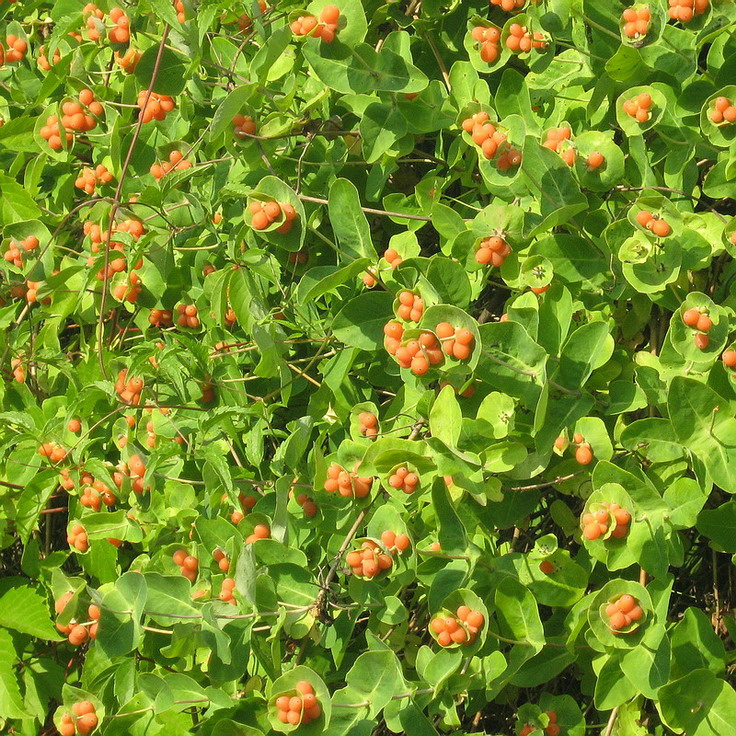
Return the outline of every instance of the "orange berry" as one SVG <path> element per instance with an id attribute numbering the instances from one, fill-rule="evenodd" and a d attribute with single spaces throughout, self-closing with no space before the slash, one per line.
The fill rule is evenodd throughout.
<path id="1" fill-rule="evenodd" d="M 587 465 L 592 461 L 593 457 L 593 453 L 588 445 L 583 445 L 577 448 L 575 455 L 577 462 L 582 465 Z"/>
<path id="2" fill-rule="evenodd" d="M 708 332 L 713 327 L 713 323 L 710 317 L 706 314 L 700 314 L 695 328 L 702 332 Z"/>
<path id="3" fill-rule="evenodd" d="M 736 367 L 736 350 L 731 349 L 724 351 L 721 357 L 724 364 L 728 367 L 732 368 Z"/>
<path id="4" fill-rule="evenodd" d="M 694 342 L 697 348 L 701 350 L 705 350 L 709 344 L 709 338 L 707 334 L 699 333 L 694 335 Z"/>
<path id="5" fill-rule="evenodd" d="M 626 617 L 622 612 L 618 612 L 609 617 L 609 624 L 611 628 L 615 630 L 619 630 L 623 628 L 629 624 Z"/>
<path id="6" fill-rule="evenodd" d="M 686 325 L 690 327 L 695 328 L 701 316 L 701 314 L 699 310 L 695 308 L 692 308 L 685 311 L 682 316 L 683 321 Z"/>

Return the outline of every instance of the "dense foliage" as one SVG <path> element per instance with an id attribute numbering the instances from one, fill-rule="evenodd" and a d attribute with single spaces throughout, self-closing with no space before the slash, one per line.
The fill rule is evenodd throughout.
<path id="1" fill-rule="evenodd" d="M 732 560 L 736 544 L 736 428 L 736 295 L 736 5 L 730 0 L 339 0 L 242 2 L 149 0 L 118 6 L 70 0 L 0 1 L 0 252 L 0 448 L 0 731 L 23 735 L 252 736 L 293 731 L 306 736 L 451 735 L 583 736 L 587 728 L 611 736 L 736 734 Z"/>

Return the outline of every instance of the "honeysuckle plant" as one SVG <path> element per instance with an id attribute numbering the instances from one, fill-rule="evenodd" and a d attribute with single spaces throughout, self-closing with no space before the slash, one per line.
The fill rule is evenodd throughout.
<path id="1" fill-rule="evenodd" d="M 142 0 L 138 2 L 0 1 L 0 456 L 0 732 L 24 736 L 127 735 L 267 736 L 273 734 L 452 736 L 552 736 L 732 733 L 735 698 L 732 679 L 736 493 L 736 186 L 736 5 L 729 0 L 237 0 Z"/>

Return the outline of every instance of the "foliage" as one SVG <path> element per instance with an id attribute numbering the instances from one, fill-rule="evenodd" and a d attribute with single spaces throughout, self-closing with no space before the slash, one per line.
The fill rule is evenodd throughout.
<path id="1" fill-rule="evenodd" d="M 0 583 L 0 722 L 5 733 L 251 736 L 287 732 L 332 736 L 476 734 L 639 736 L 646 733 L 735 734 L 732 559 L 736 551 L 736 395 L 734 365 L 736 216 L 736 6 L 729 0 L 625 3 L 618 0 L 340 0 L 338 13 L 327 3 L 144 0 L 125 6 L 0 1 L 3 53 L 0 67 L 1 405 L 0 518 L 4 578 Z"/>

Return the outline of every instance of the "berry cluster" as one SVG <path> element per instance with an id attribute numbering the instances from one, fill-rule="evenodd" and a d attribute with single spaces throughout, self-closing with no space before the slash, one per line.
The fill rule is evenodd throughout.
<path id="1" fill-rule="evenodd" d="M 144 487 L 143 479 L 146 471 L 146 467 L 142 459 L 138 454 L 135 454 L 130 457 L 128 465 L 130 472 L 130 476 L 132 480 L 132 488 L 135 493 L 140 494 L 151 487 Z"/>
<path id="2" fill-rule="evenodd" d="M 454 644 L 471 644 L 475 641 L 478 631 L 484 626 L 484 617 L 481 612 L 472 610 L 467 606 L 461 604 L 456 611 L 456 616 L 437 616 L 430 621 L 430 629 L 436 636 L 437 641 L 443 648 Z"/>
<path id="3" fill-rule="evenodd" d="M 67 451 L 62 447 L 54 443 L 43 443 L 38 449 L 38 453 L 43 457 L 47 457 L 52 464 L 57 464 L 65 459 L 67 455 Z"/>
<path id="4" fill-rule="evenodd" d="M 560 154 L 561 158 L 570 166 L 573 166 L 575 162 L 575 149 L 570 145 L 563 147 L 563 142 L 570 140 L 572 132 L 569 127 L 564 126 L 559 128 L 552 128 L 548 130 L 545 139 L 542 143 L 542 146 Z"/>
<path id="5" fill-rule="evenodd" d="M 234 127 L 233 132 L 236 137 L 243 137 L 256 135 L 257 127 L 252 117 L 241 114 L 237 114 L 232 118 L 232 123 Z"/>
<path id="6" fill-rule="evenodd" d="M 100 511 L 102 504 L 108 507 L 115 505 L 117 498 L 108 486 L 100 480 L 95 480 L 90 474 L 82 474 L 81 481 L 83 485 L 80 500 L 80 504 L 95 511 Z"/>
<path id="7" fill-rule="evenodd" d="M 506 47 L 513 53 L 526 53 L 533 49 L 545 49 L 548 44 L 542 32 L 530 32 L 527 27 L 514 22 L 509 27 L 509 34 L 506 39 Z"/>
<path id="8" fill-rule="evenodd" d="M 49 142 L 49 147 L 56 152 L 62 148 L 62 130 L 67 143 L 72 143 L 74 139 L 72 131 L 83 132 L 92 130 L 98 125 L 93 115 L 100 116 L 104 111 L 102 103 L 95 99 L 94 92 L 90 89 L 83 89 L 79 94 L 79 100 L 66 102 L 61 106 L 62 116 L 60 124 L 57 115 L 51 115 L 46 119 L 46 123 L 39 132 L 42 138 Z"/>
<path id="9" fill-rule="evenodd" d="M 71 528 L 70 532 L 67 535 L 67 541 L 69 546 L 80 552 L 86 552 L 89 546 L 87 534 L 84 528 L 81 524 L 74 524 Z"/>
<path id="10" fill-rule="evenodd" d="M 247 512 L 251 510 L 257 502 L 257 498 L 253 496 L 247 496 L 241 492 L 239 495 L 239 501 L 241 506 L 241 510 L 234 510 L 230 516 L 231 522 L 238 525 L 242 520 Z M 227 494 L 223 494 L 222 501 L 227 502 L 228 498 Z"/>
<path id="11" fill-rule="evenodd" d="M 181 575 L 193 582 L 196 580 L 198 573 L 198 559 L 190 554 L 184 549 L 179 549 L 173 555 L 173 561 L 179 566 Z"/>
<path id="12" fill-rule="evenodd" d="M 388 353 L 395 356 L 402 342 L 404 330 L 403 326 L 399 322 L 392 320 L 385 325 L 383 330 L 384 334 L 384 346 Z"/>
<path id="13" fill-rule="evenodd" d="M 378 433 L 378 419 L 376 415 L 370 412 L 362 412 L 357 416 L 360 423 L 360 433 L 367 438 L 372 439 L 376 437 Z"/>
<path id="14" fill-rule="evenodd" d="M 503 10 L 507 12 L 511 12 L 517 10 L 521 10 L 524 6 L 527 0 L 490 0 L 490 4 L 498 6 Z M 530 2 L 535 2 L 538 0 L 530 0 Z"/>
<path id="15" fill-rule="evenodd" d="M 557 721 L 557 714 L 553 711 L 547 711 L 546 714 L 549 720 L 548 725 L 542 729 L 547 736 L 559 736 L 561 729 Z M 519 733 L 519 736 L 528 736 L 535 731 L 538 727 L 532 724 L 526 723 Z"/>
<path id="16" fill-rule="evenodd" d="M 291 29 L 294 34 L 298 36 L 304 36 L 311 35 L 312 37 L 319 38 L 325 43 L 329 43 L 333 41 L 337 32 L 340 15 L 340 11 L 335 5 L 327 5 L 320 13 L 319 23 L 316 17 L 311 15 L 301 16 L 291 23 Z"/>
<path id="17" fill-rule="evenodd" d="M 141 57 L 141 53 L 132 48 L 128 48 L 122 55 L 116 51 L 115 54 L 115 62 L 121 67 L 125 73 L 129 74 L 133 73 Z"/>
<path id="18" fill-rule="evenodd" d="M 75 488 L 75 484 L 73 479 L 69 475 L 70 471 L 67 469 L 61 469 L 59 479 L 59 485 L 66 490 L 71 490 Z M 87 474 L 81 478 L 83 484 L 88 476 L 91 482 L 93 480 L 92 476 Z"/>
<path id="19" fill-rule="evenodd" d="M 72 705 L 72 713 L 66 713 L 62 714 L 60 720 L 61 724 L 59 732 L 62 736 L 74 736 L 74 734 L 79 734 L 83 736 L 92 732 L 98 724 L 98 718 L 96 714 L 94 705 L 89 701 L 81 701 Z"/>
<path id="20" fill-rule="evenodd" d="M 16 382 L 20 383 L 24 383 L 26 378 L 24 366 L 21 358 L 13 358 L 11 361 L 11 366 L 13 373 L 13 377 Z"/>
<path id="21" fill-rule="evenodd" d="M 62 147 L 62 135 L 64 135 L 67 144 L 73 143 L 73 134 L 60 127 L 59 121 L 57 115 L 52 115 L 47 118 L 46 123 L 39 131 L 41 137 L 48 141 L 49 147 L 53 150 L 60 150 Z"/>
<path id="22" fill-rule="evenodd" d="M 371 540 L 366 540 L 361 545 L 360 549 L 351 551 L 346 557 L 346 561 L 352 571 L 352 574 L 359 577 L 372 578 L 388 570 L 392 567 L 393 563 L 391 556 L 382 551 L 379 545 Z"/>
<path id="23" fill-rule="evenodd" d="M 245 32 L 249 31 L 252 26 L 252 18 L 246 13 L 244 13 L 239 16 L 237 20 L 240 31 Z M 267 10 L 267 6 L 265 0 L 258 0 L 258 4 L 261 14 L 265 14 Z"/>
<path id="24" fill-rule="evenodd" d="M 87 3 L 82 10 L 83 15 L 87 15 L 86 24 L 86 34 L 88 39 L 92 41 L 97 41 L 101 38 L 101 33 L 104 29 L 104 20 L 105 16 L 104 12 L 92 3 Z M 81 43 L 81 36 L 77 38 Z"/>
<path id="25" fill-rule="evenodd" d="M 615 525 L 610 537 L 618 539 L 628 536 L 631 513 L 616 503 L 604 503 L 600 509 L 593 512 L 585 513 L 582 518 L 583 535 L 591 542 L 608 533 L 612 519 Z"/>
<path id="26" fill-rule="evenodd" d="M 150 324 L 156 327 L 170 327 L 173 323 L 173 312 L 169 310 L 151 309 L 148 319 Z"/>
<path id="27" fill-rule="evenodd" d="M 713 107 L 709 114 L 709 118 L 713 123 L 718 124 L 724 123 L 729 124 L 736 122 L 736 107 L 728 97 L 720 96 L 715 99 Z"/>
<path id="28" fill-rule="evenodd" d="M 120 369 L 115 385 L 115 390 L 118 395 L 121 402 L 128 404 L 137 405 L 140 403 L 141 393 L 144 387 L 144 379 L 135 377 L 128 378 L 128 369 Z"/>
<path id="29" fill-rule="evenodd" d="M 381 542 L 393 555 L 397 552 L 402 552 L 409 548 L 411 543 L 409 537 L 404 533 L 397 534 L 391 530 L 385 530 L 381 536 Z"/>
<path id="30" fill-rule="evenodd" d="M 669 0 L 669 6 L 668 13 L 670 19 L 686 23 L 693 19 L 694 16 L 702 14 L 709 8 L 709 0 Z"/>
<path id="31" fill-rule="evenodd" d="M 146 426 L 147 436 L 146 443 L 149 448 L 153 449 L 156 445 L 156 441 L 157 437 L 155 431 L 155 426 L 153 421 L 149 420 Z"/>
<path id="32" fill-rule="evenodd" d="M 6 35 L 5 43 L 4 58 L 6 63 L 13 63 L 21 61 L 25 56 L 28 46 L 26 41 L 22 38 L 18 37 L 13 34 Z M 0 42 L 0 54 L 2 54 L 2 45 Z M 0 57 L 0 63 L 2 60 Z"/>
<path id="33" fill-rule="evenodd" d="M 223 579 L 220 592 L 218 596 L 220 601 L 233 605 L 237 605 L 237 602 L 234 597 L 233 592 L 235 585 L 235 578 L 227 577 Z"/>
<path id="34" fill-rule="evenodd" d="M 276 699 L 277 717 L 280 722 L 295 725 L 307 724 L 320 717 L 322 710 L 311 684 L 306 681 L 301 681 L 296 684 L 295 690 L 296 694 L 291 696 L 284 694 Z"/>
<path id="35" fill-rule="evenodd" d="M 306 517 L 311 518 L 317 514 L 318 508 L 317 504 L 305 493 L 297 495 L 296 501 L 303 509 Z"/>
<path id="36" fill-rule="evenodd" d="M 222 549 L 215 549 L 212 554 L 213 558 L 218 564 L 219 569 L 223 572 L 227 573 L 230 567 L 230 563 L 225 553 Z"/>
<path id="37" fill-rule="evenodd" d="M 185 8 L 182 0 L 174 0 L 174 7 L 177 13 L 177 18 L 178 22 L 183 24 L 186 21 Z"/>
<path id="38" fill-rule="evenodd" d="M 37 249 L 39 245 L 39 240 L 35 235 L 30 235 L 20 241 L 12 237 L 4 254 L 4 259 L 19 268 L 23 267 L 23 254 L 32 252 Z"/>
<path id="39" fill-rule="evenodd" d="M 477 250 L 475 253 L 475 261 L 481 264 L 490 264 L 496 267 L 500 267 L 512 251 L 507 242 L 500 236 L 492 236 L 480 242 Z"/>
<path id="40" fill-rule="evenodd" d="M 94 168 L 90 167 L 84 167 L 80 175 L 75 181 L 75 187 L 82 189 L 88 194 L 93 195 L 97 185 L 109 183 L 112 179 L 112 175 L 104 165 L 99 165 Z"/>
<path id="41" fill-rule="evenodd" d="M 86 221 L 83 227 L 84 233 L 89 236 L 92 243 L 91 251 L 97 254 L 101 250 L 99 246 L 108 239 L 108 234 L 107 229 L 103 230 L 99 225 L 90 221 Z M 146 231 L 141 221 L 132 219 L 127 219 L 113 225 L 112 234 L 120 232 L 129 234 L 133 240 L 137 242 Z M 111 240 L 111 247 L 122 252 L 125 245 L 120 241 Z M 142 261 L 134 267 L 139 269 L 142 265 Z"/>
<path id="42" fill-rule="evenodd" d="M 197 328 L 200 326 L 200 321 L 198 315 L 198 310 L 196 306 L 192 304 L 187 305 L 183 304 L 178 304 L 176 307 L 176 313 L 179 315 L 177 319 L 177 324 L 182 327 Z"/>
<path id="43" fill-rule="evenodd" d="M 396 350 L 395 355 L 400 367 L 411 370 L 417 376 L 425 375 L 430 367 L 442 363 L 443 359 L 441 346 L 435 334 L 425 330 L 415 339 L 410 340 Z"/>
<path id="44" fill-rule="evenodd" d="M 291 230 L 297 214 L 293 206 L 289 203 L 280 203 L 273 201 L 264 202 L 255 200 L 250 203 L 249 207 L 252 217 L 251 223 L 253 228 L 260 231 L 266 229 L 274 222 L 283 218 L 283 223 L 275 230 L 279 233 L 283 234 L 287 233 Z"/>
<path id="45" fill-rule="evenodd" d="M 402 465 L 395 469 L 393 473 L 389 477 L 388 482 L 391 487 L 397 490 L 401 490 L 407 494 L 413 494 L 420 485 L 420 480 L 418 474 L 414 472 L 410 472 L 408 468 Z"/>
<path id="46" fill-rule="evenodd" d="M 469 133 L 474 144 L 480 147 L 484 158 L 491 160 L 495 157 L 499 149 L 506 141 L 506 135 L 497 129 L 495 125 L 490 122 L 488 113 L 481 111 L 462 121 L 462 127 L 465 132 Z"/>
<path id="47" fill-rule="evenodd" d="M 77 100 L 66 101 L 62 106 L 62 118 L 61 123 L 64 128 L 79 132 L 87 132 L 92 130 L 96 127 L 97 123 L 94 116 L 100 117 L 104 111 L 102 103 L 95 99 L 94 93 L 89 89 L 82 89 Z"/>
<path id="48" fill-rule="evenodd" d="M 246 539 L 244 543 L 251 544 L 262 539 L 266 539 L 270 538 L 270 529 L 268 525 L 264 524 L 258 524 L 253 527 L 253 531 Z"/>
<path id="49" fill-rule="evenodd" d="M 393 269 L 397 268 L 403 261 L 403 260 L 397 251 L 393 248 L 387 248 L 382 257 L 390 266 Z"/>
<path id="50" fill-rule="evenodd" d="M 633 8 L 626 8 L 623 12 L 622 16 L 623 26 L 623 31 L 627 38 L 634 40 L 638 40 L 646 36 L 650 28 L 651 14 L 648 7 L 641 7 L 637 9 Z"/>
<path id="51" fill-rule="evenodd" d="M 137 105 L 140 109 L 139 117 L 145 124 L 154 120 L 163 121 L 166 117 L 167 113 L 171 112 L 175 107 L 175 102 L 172 97 L 151 92 L 149 97 L 149 90 L 141 90 L 138 96 Z"/>
<path id="52" fill-rule="evenodd" d="M 130 303 L 136 303 L 142 290 L 142 286 L 141 279 L 135 271 L 132 270 L 127 280 L 116 285 L 112 291 L 113 297 L 120 301 L 127 301 Z"/>
<path id="53" fill-rule="evenodd" d="M 108 39 L 111 43 L 127 44 L 130 38 L 129 23 L 129 19 L 123 10 L 119 7 L 115 7 L 110 10 L 109 17 L 111 21 L 115 24 L 113 28 L 109 30 L 107 35 Z"/>
<path id="54" fill-rule="evenodd" d="M 100 608 L 94 604 L 90 604 L 87 611 L 88 617 L 92 624 L 80 624 L 73 617 L 68 624 L 62 624 L 58 622 L 55 625 L 58 631 L 68 637 L 69 643 L 75 646 L 78 646 L 88 639 L 97 639 L 98 625 L 101 614 Z M 61 596 L 55 603 L 55 610 L 58 615 L 62 614 L 69 602 L 73 596 L 73 592 L 69 591 Z"/>
<path id="55" fill-rule="evenodd" d="M 37 301 L 37 295 L 43 283 L 42 281 L 33 281 L 29 280 L 25 282 L 27 287 L 25 296 L 28 303 L 30 304 Z M 49 297 L 42 300 L 42 303 L 46 304 L 50 304 L 51 298 Z"/>
<path id="56" fill-rule="evenodd" d="M 499 45 L 501 34 L 500 28 L 495 27 L 475 26 L 471 33 L 473 40 L 480 45 L 480 58 L 485 62 L 490 64 L 495 62 L 498 58 L 500 54 Z"/>
<path id="57" fill-rule="evenodd" d="M 667 237 L 672 231 L 671 226 L 665 221 L 661 215 L 646 210 L 642 210 L 637 213 L 636 218 L 638 224 L 651 232 L 658 237 Z"/>
<path id="58" fill-rule="evenodd" d="M 50 71 L 52 66 L 58 64 L 61 59 L 61 52 L 59 48 L 55 49 L 50 61 L 47 57 L 44 44 L 39 49 L 39 56 L 37 62 L 39 68 L 45 71 Z"/>
<path id="59" fill-rule="evenodd" d="M 623 629 L 628 627 L 634 622 L 640 621 L 643 615 L 643 611 L 636 598 L 628 594 L 623 594 L 617 600 L 612 602 L 606 607 L 605 612 L 608 619 L 608 626 L 614 633 L 618 633 Z"/>
<path id="60" fill-rule="evenodd" d="M 685 311 L 682 316 L 683 323 L 687 326 L 697 331 L 693 337 L 695 345 L 698 349 L 703 350 L 707 348 L 709 343 L 709 337 L 707 334 L 713 326 L 713 322 L 709 315 L 708 309 L 700 308 L 692 308 Z"/>
<path id="61" fill-rule="evenodd" d="M 582 465 L 588 465 L 593 459 L 593 454 L 591 446 L 585 439 L 581 433 L 575 433 L 573 437 L 573 443 L 576 445 L 575 458 L 578 463 Z"/>
<path id="62" fill-rule="evenodd" d="M 328 468 L 327 473 L 327 477 L 324 484 L 324 490 L 331 493 L 337 492 L 344 497 L 364 498 L 369 494 L 372 486 L 373 477 L 359 477 L 355 471 L 350 473 L 337 463 L 332 463 Z"/>
<path id="63" fill-rule="evenodd" d="M 401 319 L 407 321 L 420 322 L 424 309 L 424 300 L 420 297 L 410 291 L 406 290 L 399 293 L 398 299 L 400 304 L 397 309 L 397 316 Z"/>
<path id="64" fill-rule="evenodd" d="M 183 154 L 178 150 L 172 150 L 169 155 L 169 161 L 163 161 L 159 163 L 154 163 L 150 168 L 151 175 L 158 180 L 162 178 L 168 173 L 173 170 L 184 170 L 192 167 L 193 165 L 191 161 L 185 158 Z"/>
<path id="65" fill-rule="evenodd" d="M 470 330 L 463 328 L 457 329 L 447 322 L 442 322 L 437 325 L 435 329 L 437 337 L 441 340 L 443 351 L 449 356 L 459 360 L 465 360 L 469 358 L 472 352 L 474 340 L 474 336 Z"/>
<path id="66" fill-rule="evenodd" d="M 632 99 L 626 100 L 623 104 L 623 109 L 626 114 L 635 119 L 640 123 L 645 123 L 651 119 L 652 100 L 651 96 L 647 93 L 641 93 Z"/>

